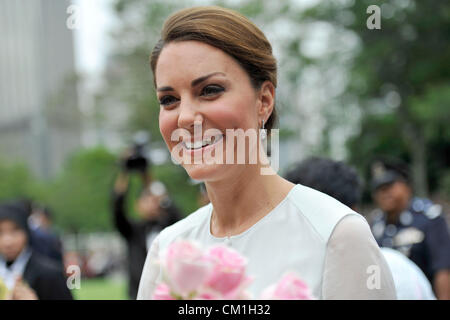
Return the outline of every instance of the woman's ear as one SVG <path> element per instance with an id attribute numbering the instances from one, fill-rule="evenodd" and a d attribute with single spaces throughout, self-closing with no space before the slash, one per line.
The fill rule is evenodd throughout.
<path id="1" fill-rule="evenodd" d="M 275 101 L 275 88 L 272 82 L 270 81 L 266 81 L 261 85 L 259 97 L 261 103 L 260 104 L 258 112 L 258 116 L 263 118 L 266 123 L 272 112 L 274 107 Z"/>

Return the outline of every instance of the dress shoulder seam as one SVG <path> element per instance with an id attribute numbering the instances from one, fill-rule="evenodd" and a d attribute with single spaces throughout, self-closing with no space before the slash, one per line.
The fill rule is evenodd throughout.
<path id="1" fill-rule="evenodd" d="M 303 211 L 296 202 L 290 199 L 289 198 L 290 203 L 291 203 L 297 208 L 298 212 L 298 214 L 301 214 L 305 219 L 314 231 L 315 234 L 324 242 L 326 242 L 324 238 L 314 225 L 307 215 L 304 214 Z"/>
<path id="2" fill-rule="evenodd" d="M 314 231 L 325 244 L 327 245 L 329 240 L 331 237 L 336 227 L 342 219 L 349 215 L 355 215 L 359 216 L 364 218 L 350 209 L 348 212 L 342 213 L 342 216 L 337 219 L 335 223 L 332 227 L 330 231 L 329 235 L 327 239 L 325 237 L 318 229 L 309 216 L 306 214 L 304 212 L 300 205 L 293 199 L 289 198 L 290 203 L 292 203 L 296 208 L 299 212 L 298 214 L 301 214 L 309 224 Z"/>
<path id="3" fill-rule="evenodd" d="M 332 238 L 337 227 L 345 218 L 350 216 L 354 216 L 358 217 L 362 219 L 366 222 L 365 218 L 359 214 L 354 212 L 350 212 L 346 214 L 345 214 L 341 217 L 340 218 L 335 224 L 330 233 L 330 235 L 327 242 L 327 247 L 331 238 Z"/>

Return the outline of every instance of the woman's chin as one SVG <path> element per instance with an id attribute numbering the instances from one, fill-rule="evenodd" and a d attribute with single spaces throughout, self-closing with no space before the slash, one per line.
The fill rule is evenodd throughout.
<path id="1" fill-rule="evenodd" d="M 217 178 L 222 170 L 223 170 L 224 165 L 222 164 L 184 164 L 183 166 L 190 177 L 195 180 L 199 180 L 203 181 L 210 180 Z"/>

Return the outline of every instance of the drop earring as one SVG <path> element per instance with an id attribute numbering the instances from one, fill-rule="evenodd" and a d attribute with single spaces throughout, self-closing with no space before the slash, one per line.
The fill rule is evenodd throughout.
<path id="1" fill-rule="evenodd" d="M 262 140 L 265 140 L 267 137 L 267 132 L 265 131 L 267 131 L 264 127 L 264 120 L 262 120 L 262 128 L 260 130 L 260 136 Z"/>

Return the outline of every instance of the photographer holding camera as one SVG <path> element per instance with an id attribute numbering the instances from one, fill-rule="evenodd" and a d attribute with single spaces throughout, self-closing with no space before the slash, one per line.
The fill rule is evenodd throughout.
<path id="1" fill-rule="evenodd" d="M 121 170 L 115 182 L 112 197 L 112 203 L 115 226 L 127 243 L 129 283 L 128 290 L 130 299 L 136 299 L 140 278 L 147 254 L 147 252 L 153 240 L 161 230 L 179 220 L 181 216 L 179 212 L 170 199 L 163 184 L 158 181 L 153 181 L 148 173 L 150 166 L 149 160 L 145 156 L 143 151 L 145 143 L 137 143 L 122 156 L 120 162 Z M 139 174 L 142 180 L 142 190 L 139 197 L 135 202 L 135 209 L 138 213 L 140 217 L 140 221 L 132 221 L 127 216 L 126 198 L 129 187 L 129 178 L 132 173 Z"/>

